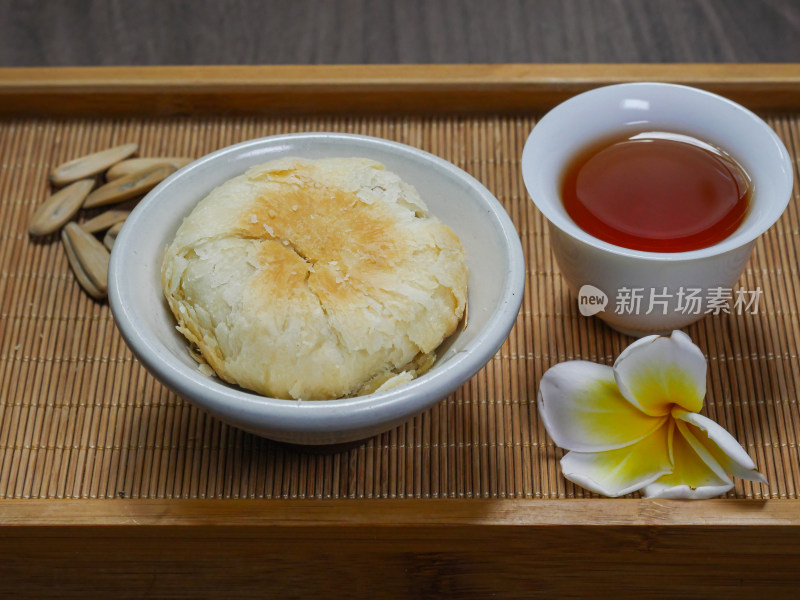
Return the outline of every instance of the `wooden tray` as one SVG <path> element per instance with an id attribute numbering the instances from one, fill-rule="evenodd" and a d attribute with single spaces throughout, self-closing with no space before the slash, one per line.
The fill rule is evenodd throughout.
<path id="1" fill-rule="evenodd" d="M 795 157 L 800 157 L 800 65 L 469 65 L 465 66 L 203 67 L 44 69 L 0 69 L 0 498 L 0 590 L 79 595 L 88 587 L 120 597 L 234 595 L 278 589 L 287 597 L 342 589 L 353 595 L 516 597 L 616 593 L 625 589 L 660 593 L 752 595 L 752 588 L 793 591 L 800 580 L 800 356 L 799 189 L 784 216 L 759 242 L 741 286 L 764 289 L 764 305 L 757 315 L 714 315 L 687 329 L 709 358 L 709 391 L 705 411 L 737 437 L 770 481 L 768 487 L 739 481 L 726 499 L 692 502 L 598 499 L 560 477 L 560 452 L 546 435 L 534 408 L 540 374 L 554 363 L 576 357 L 610 364 L 630 340 L 580 315 L 562 283 L 548 247 L 547 228 L 525 193 L 518 169 L 522 145 L 541 112 L 569 95 L 603 84 L 647 79 L 685 83 L 719 92 L 762 112 Z M 438 154 L 473 174 L 496 194 L 518 227 L 528 266 L 523 306 L 511 336 L 487 367 L 440 405 L 395 430 L 346 448 L 311 450 L 274 443 L 225 426 L 165 390 L 141 368 L 119 337 L 106 304 L 97 304 L 78 291 L 55 235 L 39 243 L 26 236 L 28 218 L 48 192 L 46 176 L 55 163 L 118 143 L 139 141 L 142 155 L 199 155 L 251 137 L 305 130 L 350 131 L 394 139 Z"/>

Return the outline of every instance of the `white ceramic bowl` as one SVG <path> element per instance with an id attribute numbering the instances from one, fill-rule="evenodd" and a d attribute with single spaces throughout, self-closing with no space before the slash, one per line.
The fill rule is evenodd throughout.
<path id="1" fill-rule="evenodd" d="M 507 213 L 489 191 L 475 179 L 447 161 L 413 147 L 377 138 L 333 133 L 306 133 L 262 138 L 227 147 L 195 161 L 169 177 L 146 196 L 128 218 L 114 245 L 109 272 L 109 299 L 114 318 L 126 342 L 149 371 L 178 394 L 226 422 L 243 429 L 275 440 L 303 444 L 334 444 L 362 439 L 389 429 L 426 410 L 458 388 L 486 364 L 501 346 L 515 321 L 524 289 L 524 261 L 520 240 Z M 175 330 L 175 323 L 162 294 L 160 271 L 163 253 L 184 217 L 214 188 L 251 166 L 284 156 L 316 157 L 367 157 L 378 161 L 416 187 L 432 213 L 456 231 L 465 248 L 469 272 L 469 317 L 467 327 L 447 341 L 449 346 L 429 372 L 410 383 L 388 391 L 361 397 L 327 401 L 298 401 L 267 398 L 201 374 L 188 352 L 186 340 Z"/>
<path id="2" fill-rule="evenodd" d="M 592 286 L 607 296 L 610 304 L 597 315 L 617 330 L 636 336 L 681 328 L 703 317 L 716 288 L 731 290 L 744 268 L 757 238 L 781 216 L 791 196 L 793 177 L 791 159 L 782 142 L 764 121 L 745 108 L 720 96 L 690 87 L 659 83 L 633 83 L 603 87 L 576 96 L 557 106 L 536 124 L 525 145 L 522 158 L 523 177 L 531 198 L 550 223 L 551 246 L 567 285 L 576 297 L 584 285 Z M 725 150 L 738 160 L 751 177 L 754 185 L 751 207 L 743 223 L 736 232 L 721 242 L 708 248 L 678 253 L 655 253 L 622 248 L 595 238 L 578 227 L 567 214 L 560 197 L 560 181 L 565 164 L 583 147 L 614 132 L 667 131 L 691 135 Z M 679 302 L 681 288 L 687 294 L 688 290 L 701 289 L 704 302 L 698 312 L 682 312 Z M 634 296 L 625 290 L 641 290 L 642 301 L 638 311 L 633 313 L 633 302 L 617 303 L 616 299 Z M 665 304 L 655 303 L 647 315 L 654 292 Z"/>

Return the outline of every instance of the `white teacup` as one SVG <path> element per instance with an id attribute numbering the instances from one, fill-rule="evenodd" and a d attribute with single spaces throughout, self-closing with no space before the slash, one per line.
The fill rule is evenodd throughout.
<path id="1" fill-rule="evenodd" d="M 690 87 L 660 83 L 630 83 L 599 88 L 574 97 L 557 106 L 536 124 L 526 143 L 522 157 L 522 173 L 528 193 L 549 222 L 551 246 L 568 287 L 579 301 L 582 314 L 594 313 L 616 330 L 635 336 L 662 333 L 687 326 L 710 312 L 719 312 L 725 302 L 729 311 L 753 308 L 753 303 L 759 301 L 756 290 L 738 290 L 733 287 L 744 269 L 756 240 L 783 214 L 791 196 L 794 175 L 789 154 L 780 139 L 764 121 L 750 111 L 723 97 Z M 560 197 L 560 181 L 566 165 L 581 149 L 612 134 L 636 133 L 644 131 L 669 131 L 693 136 L 724 150 L 734 157 L 750 176 L 753 186 L 751 204 L 743 223 L 732 235 L 710 247 L 685 252 L 663 253 L 632 250 L 605 242 L 580 229 L 567 213 Z M 604 294 L 608 303 L 600 310 Z"/>

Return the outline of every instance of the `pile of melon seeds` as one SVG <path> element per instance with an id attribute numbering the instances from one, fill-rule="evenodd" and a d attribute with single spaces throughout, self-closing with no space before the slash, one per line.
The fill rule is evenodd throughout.
<path id="1" fill-rule="evenodd" d="M 60 230 L 63 246 L 76 280 L 89 295 L 96 299 L 104 299 L 107 294 L 110 253 L 117 235 L 131 210 L 116 208 L 107 210 L 79 224 L 76 219 L 81 209 L 91 209 L 118 204 L 145 194 L 173 172 L 194 159 L 183 157 L 163 157 L 131 158 L 139 149 L 137 144 L 132 143 L 115 147 L 68 161 L 56 167 L 50 175 L 50 182 L 57 190 L 35 210 L 30 222 L 29 230 L 30 236 L 45 236 Z M 97 235 L 104 235 L 101 242 Z"/>

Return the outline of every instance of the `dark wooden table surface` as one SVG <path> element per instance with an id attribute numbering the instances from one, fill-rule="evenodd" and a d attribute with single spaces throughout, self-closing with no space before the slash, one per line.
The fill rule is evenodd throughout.
<path id="1" fill-rule="evenodd" d="M 131 2 L 115 0 L 0 0 L 0 66 L 223 64 L 595 62 L 800 62 L 800 0 L 138 0 Z"/>

